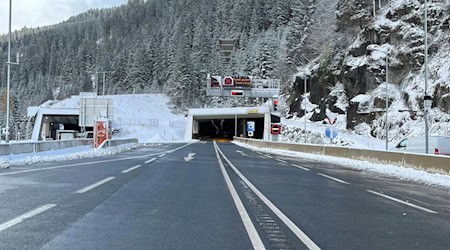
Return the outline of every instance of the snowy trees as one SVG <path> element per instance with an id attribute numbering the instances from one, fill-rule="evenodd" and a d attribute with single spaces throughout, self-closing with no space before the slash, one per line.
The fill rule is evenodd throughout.
<path id="1" fill-rule="evenodd" d="M 108 94 L 125 93 L 152 91 L 159 91 L 170 95 L 180 109 L 192 106 L 201 106 L 213 100 L 204 97 L 206 73 L 228 74 L 236 71 L 245 74 L 254 74 L 261 77 L 284 78 L 295 72 L 286 70 L 286 53 L 295 65 L 302 59 L 301 55 L 308 28 L 313 22 L 312 17 L 316 0 L 232 0 L 228 1 L 208 0 L 173 1 L 155 0 L 153 1 L 132 1 L 127 5 L 115 8 L 100 10 L 92 10 L 74 17 L 63 23 L 44 28 L 22 30 L 14 35 L 13 52 L 23 53 L 22 62 L 13 73 L 12 89 L 23 103 L 19 108 L 23 115 L 27 106 L 37 105 L 49 98 L 63 98 L 82 91 L 93 91 L 89 71 L 115 71 L 106 77 Z M 222 38 L 237 39 L 239 43 L 238 53 L 231 64 L 224 64 L 220 57 L 217 41 Z M 5 62 L 6 52 L 6 37 L 0 37 L 0 59 Z M 0 78 L 3 85 L 6 71 L 3 65 Z M 286 37 L 286 30 L 288 25 L 289 31 Z"/>

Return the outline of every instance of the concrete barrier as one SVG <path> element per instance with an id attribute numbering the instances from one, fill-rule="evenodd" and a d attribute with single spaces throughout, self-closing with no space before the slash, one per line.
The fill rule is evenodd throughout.
<path id="1" fill-rule="evenodd" d="M 125 144 L 137 143 L 139 142 L 138 139 L 132 138 L 134 139 L 113 139 L 105 141 L 99 148 L 106 147 L 110 147 L 117 146 Z"/>
<path id="2" fill-rule="evenodd" d="M 18 143 L 4 144 L 0 144 L 0 155 L 18 154 L 38 152 L 61 149 L 72 147 L 89 145 L 93 145 L 93 139 L 78 139 L 76 140 L 53 141 L 33 142 Z"/>
<path id="3" fill-rule="evenodd" d="M 10 148 L 8 144 L 0 144 L 0 155 L 9 155 L 10 153 Z"/>
<path id="4" fill-rule="evenodd" d="M 389 164 L 413 168 L 434 173 L 441 173 L 450 175 L 450 157 L 446 156 L 429 155 L 397 152 L 380 151 L 374 150 L 358 149 L 343 147 L 294 143 L 285 143 L 265 141 L 260 140 L 235 137 L 234 140 L 254 146 L 259 147 L 264 147 L 268 148 L 289 150 L 299 152 L 332 156 L 357 160 L 367 161 L 372 163 Z"/>

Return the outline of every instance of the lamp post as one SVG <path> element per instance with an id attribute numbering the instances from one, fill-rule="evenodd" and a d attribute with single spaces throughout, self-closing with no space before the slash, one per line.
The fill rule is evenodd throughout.
<path id="1" fill-rule="evenodd" d="M 8 52 L 7 73 L 7 87 L 6 92 L 7 90 L 6 111 L 6 132 L 5 139 L 6 143 L 9 143 L 9 130 L 10 110 L 10 88 L 11 68 L 11 26 L 12 6 L 12 0 L 10 0 L 9 9 L 9 24 L 8 45 Z"/>
<path id="2" fill-rule="evenodd" d="M 424 22 L 425 36 L 424 40 L 425 49 L 424 47 L 425 53 L 425 57 L 424 62 L 425 68 L 424 72 L 425 82 L 424 110 L 425 128 L 425 153 L 428 154 L 429 152 L 429 138 L 428 117 L 428 112 L 431 108 L 432 102 L 431 98 L 428 94 L 428 34 L 427 29 L 428 31 L 427 18 L 427 0 L 425 0 L 424 5 Z"/>
<path id="3" fill-rule="evenodd" d="M 389 150 L 389 146 L 388 125 L 388 109 L 389 103 L 388 94 L 389 74 L 389 62 L 388 57 L 389 53 L 390 52 L 377 49 L 370 45 L 369 45 L 367 49 L 370 50 L 377 51 L 382 53 L 385 54 L 385 69 L 386 73 L 385 80 L 385 104 L 386 108 L 385 115 L 385 147 L 386 151 Z"/>
<path id="4" fill-rule="evenodd" d="M 307 123 L 307 92 L 307 82 L 306 77 L 305 75 L 304 82 L 304 99 L 303 97 L 304 103 L 304 119 L 305 117 L 304 127 L 305 133 L 304 142 L 307 143 L 307 133 L 306 129 Z"/>

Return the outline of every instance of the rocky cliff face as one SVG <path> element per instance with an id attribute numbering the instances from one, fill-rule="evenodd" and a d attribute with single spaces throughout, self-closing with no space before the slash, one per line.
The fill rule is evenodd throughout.
<path id="1" fill-rule="evenodd" d="M 342 114 L 347 113 L 347 128 L 352 129 L 366 123 L 370 125 L 372 135 L 383 138 L 385 125 L 386 91 L 388 96 L 389 126 L 391 141 L 412 134 L 418 135 L 423 134 L 423 99 L 425 91 L 424 76 L 425 66 L 424 25 L 424 4 L 415 0 L 393 0 L 390 7 L 387 2 L 378 10 L 375 18 L 371 17 L 368 9 L 358 10 L 352 9 L 341 0 L 338 4 L 336 38 L 342 44 L 331 44 L 318 58 L 300 70 L 291 87 L 292 91 L 287 99 L 291 113 L 297 112 L 302 115 L 298 102 L 294 97 L 301 95 L 304 90 L 304 78 L 307 78 L 310 101 L 318 106 L 311 120 L 322 120 L 325 116 L 325 108 Z M 433 109 L 430 120 L 432 133 L 449 135 L 450 109 L 450 1 L 429 1 L 427 6 L 429 34 L 428 91 L 433 97 Z M 354 0 L 346 3 L 372 7 L 371 2 Z M 386 56 L 388 60 L 388 82 L 386 85 Z M 344 43 L 350 41 L 349 46 Z"/>

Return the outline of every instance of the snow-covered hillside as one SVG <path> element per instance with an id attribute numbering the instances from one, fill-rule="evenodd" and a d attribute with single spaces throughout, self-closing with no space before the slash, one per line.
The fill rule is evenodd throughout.
<path id="1" fill-rule="evenodd" d="M 385 140 L 385 130 L 387 125 L 389 141 L 393 144 L 404 137 L 425 135 L 425 124 L 423 110 L 423 101 L 425 94 L 425 45 L 424 19 L 425 7 L 423 1 L 411 0 L 402 0 L 382 1 L 381 9 L 376 5 L 376 17 L 372 13 L 372 1 L 356 0 L 338 1 L 338 30 L 335 34 L 336 39 L 345 34 L 345 38 L 338 41 L 348 41 L 348 44 L 340 43 L 341 47 L 330 42 L 329 49 L 300 69 L 286 97 L 289 107 L 289 117 L 293 117 L 294 121 L 286 123 L 295 125 L 295 118 L 303 116 L 303 105 L 298 105 L 304 90 L 302 81 L 307 80 L 310 99 L 315 112 L 307 118 L 315 122 L 318 128 L 325 117 L 325 110 L 329 109 L 340 114 L 340 129 L 348 129 L 350 134 L 357 134 L 369 136 L 369 141 L 377 139 Z M 450 135 L 450 1 L 430 1 L 427 6 L 428 22 L 428 93 L 433 99 L 433 107 L 429 117 L 430 135 Z M 388 123 L 385 117 L 386 105 L 386 87 L 388 102 Z M 386 79 L 386 58 L 388 60 L 389 80 Z M 292 141 L 296 139 L 291 135 Z"/>
<path id="2" fill-rule="evenodd" d="M 113 115 L 112 128 L 118 132 L 113 135 L 113 138 L 138 138 L 140 143 L 155 142 L 159 142 L 182 141 L 184 136 L 185 118 L 183 114 L 173 114 L 169 105 L 169 98 L 161 94 L 138 94 L 134 95 L 114 95 L 98 96 L 98 98 L 108 98 L 112 99 L 113 105 Z M 61 108 L 79 108 L 80 96 L 74 96 L 61 101 L 49 101 L 40 106 L 42 107 Z"/>

